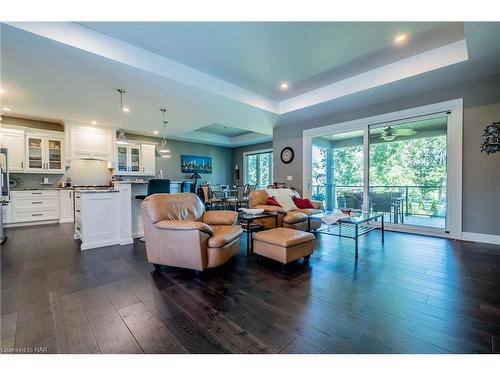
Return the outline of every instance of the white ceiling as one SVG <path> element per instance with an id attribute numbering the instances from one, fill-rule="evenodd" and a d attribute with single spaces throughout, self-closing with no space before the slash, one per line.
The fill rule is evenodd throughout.
<path id="1" fill-rule="evenodd" d="M 150 135 L 161 126 L 161 107 L 167 107 L 168 135 L 173 138 L 234 147 L 271 139 L 273 127 L 323 116 L 332 111 L 369 104 L 455 80 L 464 80 L 500 71 L 500 24 L 462 23 L 151 23 L 105 23 L 63 24 L 31 23 L 12 26 L 2 24 L 1 67 L 2 86 L 7 92 L 2 98 L 2 106 L 8 106 L 16 114 L 87 123 L 94 119 L 101 124 L 124 128 L 129 131 Z M 125 103 L 132 108 L 123 125 L 119 123 L 118 95 L 114 90 L 119 87 L 126 89 Z M 334 91 L 338 82 L 352 82 L 355 77 L 362 83 L 356 89 L 340 93 Z M 410 37 L 407 46 L 397 47 L 392 44 L 394 34 L 407 31 Z M 284 94 L 275 89 L 282 79 L 290 82 L 290 90 Z M 405 62 L 404 74 L 393 76 L 374 72 L 397 71 Z M 369 81 L 370 76 L 385 79 L 369 87 L 362 84 Z M 464 37 L 467 45 L 466 51 L 453 49 Z M 282 110 L 287 103 L 290 110 Z"/>
<path id="2" fill-rule="evenodd" d="M 341 79 L 346 75 L 353 75 L 367 70 L 375 65 L 383 65 L 417 53 L 421 50 L 423 45 L 428 49 L 463 38 L 463 25 L 459 23 L 422 22 L 418 23 L 388 22 L 367 22 L 363 23 L 345 22 L 186 22 L 87 22 L 81 24 L 94 30 L 173 60 L 273 99 L 282 100 Z M 400 33 L 408 33 L 412 38 L 412 43 L 402 48 L 393 49 L 393 37 Z M 289 89 L 285 92 L 278 90 L 281 81 L 289 82 Z"/>

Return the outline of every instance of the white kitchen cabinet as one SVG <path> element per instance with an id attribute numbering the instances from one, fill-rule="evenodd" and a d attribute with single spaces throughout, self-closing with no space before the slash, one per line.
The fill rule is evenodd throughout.
<path id="1" fill-rule="evenodd" d="M 141 145 L 128 145 L 117 145 L 117 168 L 116 166 L 117 175 L 142 175 L 141 158 Z"/>
<path id="2" fill-rule="evenodd" d="M 120 233 L 120 201 L 119 192 L 113 192 L 105 191 L 101 192 L 75 191 L 75 231 L 74 238 L 82 241 L 80 249 L 83 250 L 116 244 L 120 244 L 121 240 Z"/>
<path id="3" fill-rule="evenodd" d="M 12 223 L 21 223 L 38 222 L 58 220 L 60 215 L 59 208 L 59 191 L 55 189 L 53 190 L 38 190 L 16 191 L 11 191 L 12 217 Z"/>
<path id="4" fill-rule="evenodd" d="M 74 193 L 72 189 L 61 189 L 59 192 L 59 223 L 65 223 L 74 222 L 74 199 L 73 197 Z"/>
<path id="5" fill-rule="evenodd" d="M 141 169 L 141 175 L 149 175 L 154 176 L 156 173 L 155 164 L 156 152 L 155 145 L 151 144 L 141 144 L 141 158 L 142 162 Z"/>
<path id="6" fill-rule="evenodd" d="M 68 148 L 67 159 L 93 159 L 111 161 L 112 159 L 114 136 L 114 130 L 110 128 L 93 127 L 73 124 L 68 124 L 66 127 L 66 138 L 68 142 Z"/>
<path id="7" fill-rule="evenodd" d="M 26 160 L 25 171 L 32 173 L 46 173 L 63 174 L 64 172 L 63 157 L 63 135 L 36 133 L 26 133 Z"/>
<path id="8" fill-rule="evenodd" d="M 12 129 L 8 129 L 2 128 L 0 131 L 0 147 L 7 148 L 8 150 L 8 154 L 9 172 L 24 172 L 25 162 L 25 132 L 22 130 Z"/>
<path id="9" fill-rule="evenodd" d="M 131 203 L 134 198 L 132 196 L 132 189 L 131 184 L 115 182 L 114 187 L 119 190 L 120 208 L 120 245 L 128 244 L 133 242 L 132 231 L 132 207 Z"/>

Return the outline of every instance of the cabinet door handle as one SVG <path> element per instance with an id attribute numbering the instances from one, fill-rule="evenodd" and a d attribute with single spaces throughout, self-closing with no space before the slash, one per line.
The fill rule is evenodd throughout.
<path id="1" fill-rule="evenodd" d="M 24 163 L 25 162 L 21 161 L 21 168 L 24 169 Z"/>
<path id="2" fill-rule="evenodd" d="M 72 193 L 70 190 L 69 195 L 70 200 L 72 197 Z"/>

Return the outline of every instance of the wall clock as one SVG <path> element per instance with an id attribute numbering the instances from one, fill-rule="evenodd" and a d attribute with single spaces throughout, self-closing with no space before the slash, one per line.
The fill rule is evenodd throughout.
<path id="1" fill-rule="evenodd" d="M 286 147 L 282 149 L 280 156 L 281 160 L 283 163 L 288 164 L 292 162 L 294 158 L 294 150 L 290 147 Z"/>

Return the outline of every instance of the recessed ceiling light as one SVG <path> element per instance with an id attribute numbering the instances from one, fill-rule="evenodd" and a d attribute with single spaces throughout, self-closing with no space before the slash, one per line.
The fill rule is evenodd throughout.
<path id="1" fill-rule="evenodd" d="M 408 36 L 407 34 L 400 34 L 395 37 L 394 41 L 396 44 L 400 44 L 407 40 Z"/>
<path id="2" fill-rule="evenodd" d="M 0 94 L 4 94 L 5 92 L 6 91 L 2 88 L 0 88 Z"/>
<path id="3" fill-rule="evenodd" d="M 280 85 L 280 89 L 283 90 L 289 89 L 288 88 L 289 86 L 287 82 L 282 82 Z"/>
<path id="4" fill-rule="evenodd" d="M 159 132 L 156 130 L 153 131 L 154 134 L 158 134 Z"/>
<path id="5" fill-rule="evenodd" d="M 96 125 L 98 124 L 98 122 L 93 120 L 92 122 L 91 120 L 91 124 Z"/>
<path id="6" fill-rule="evenodd" d="M 130 112 L 130 109 L 127 107 L 123 107 L 123 112 L 127 112 L 126 113 Z"/>
<path id="7" fill-rule="evenodd" d="M 2 110 L 7 112 L 11 110 L 9 107 L 3 107 Z"/>

